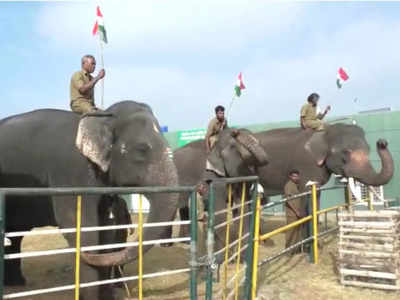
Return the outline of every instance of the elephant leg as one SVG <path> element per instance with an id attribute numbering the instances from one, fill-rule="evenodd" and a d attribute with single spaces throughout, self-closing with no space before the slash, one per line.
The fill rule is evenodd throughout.
<path id="1" fill-rule="evenodd" d="M 220 183 L 214 183 L 215 191 L 215 213 L 227 208 L 226 204 L 227 194 L 226 184 Z M 215 242 L 214 247 L 214 252 L 218 251 L 225 247 L 226 237 L 226 225 L 225 225 L 215 230 L 215 234 L 214 238 Z M 215 214 L 214 223 L 214 227 L 227 221 L 226 213 Z M 224 252 L 216 256 L 216 260 L 218 264 L 222 263 L 224 255 Z"/>
<path id="2" fill-rule="evenodd" d="M 181 221 L 188 221 L 189 219 L 189 207 L 187 206 L 179 209 L 179 212 Z M 189 236 L 189 225 L 180 225 L 180 231 L 179 236 L 181 237 L 185 237 Z"/>
<path id="3" fill-rule="evenodd" d="M 76 198 L 67 196 L 57 196 L 53 197 L 55 214 L 60 228 L 70 228 L 76 226 Z M 97 226 L 104 225 L 104 214 L 99 211 L 101 207 L 100 196 L 88 195 L 82 196 L 81 211 L 81 221 L 82 227 Z M 111 267 L 96 267 L 88 265 L 81 259 L 80 264 L 80 273 L 81 283 L 85 283 L 109 279 L 111 278 Z M 112 285 L 105 285 L 82 288 L 80 294 L 80 300 L 116 300 Z M 97 231 L 93 232 L 81 232 L 81 247 L 87 246 L 100 245 L 106 242 L 104 236 L 101 236 L 106 232 Z M 76 241 L 76 234 L 63 234 L 70 247 L 75 247 Z M 114 241 L 110 241 L 106 243 L 111 243 Z"/>
<path id="4" fill-rule="evenodd" d="M 179 196 L 179 206 L 180 206 L 177 212 L 179 211 L 180 220 L 183 221 L 187 221 L 189 220 L 189 216 L 188 197 L 191 195 L 188 193 L 180 193 Z M 189 226 L 191 225 L 180 225 L 179 228 L 179 237 L 187 237 L 189 234 Z M 173 232 L 173 227 L 172 225 L 170 226 L 166 226 L 165 228 L 165 232 L 166 238 L 172 238 Z M 159 244 L 163 247 L 169 247 L 173 245 L 173 243 L 162 243 L 164 244 Z"/>
<path id="5" fill-rule="evenodd" d="M 5 275 L 4 281 L 5 285 L 13 286 L 18 285 L 25 285 L 26 281 L 22 273 L 21 264 L 21 259 L 12 259 L 10 260 L 8 259 L 4 261 Z M 16 253 L 20 253 L 21 249 L 22 237 L 15 237 L 11 239 L 11 246 L 5 247 L 5 254 Z"/>
<path id="6" fill-rule="evenodd" d="M 165 226 L 165 238 L 168 239 L 172 238 L 173 230 L 173 226 L 171 225 L 167 226 Z M 161 243 L 160 246 L 163 247 L 170 247 L 174 244 L 171 242 L 167 242 L 169 243 Z M 174 220 L 176 217 L 176 213 L 177 215 L 178 209 L 175 214 Z"/>
<path id="7" fill-rule="evenodd" d="M 79 300 L 116 300 L 116 296 L 114 292 L 114 287 L 109 284 L 107 285 L 103 285 L 94 287 L 90 287 L 81 289 Z M 81 283 L 88 282 L 92 282 L 102 280 L 110 279 L 111 275 L 111 267 L 93 267 L 88 265 L 81 261 L 80 271 L 81 277 L 86 279 L 81 281 Z"/>

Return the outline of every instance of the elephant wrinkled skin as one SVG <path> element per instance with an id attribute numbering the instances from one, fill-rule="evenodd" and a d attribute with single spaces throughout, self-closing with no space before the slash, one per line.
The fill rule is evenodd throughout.
<path id="1" fill-rule="evenodd" d="M 177 170 L 168 155 L 169 149 L 160 129 L 158 122 L 148 105 L 131 101 L 123 101 L 113 105 L 106 110 L 109 116 L 91 117 L 97 125 L 88 127 L 89 142 L 102 151 L 101 156 L 104 165 L 100 166 L 92 162 L 94 157 L 89 159 L 79 152 L 75 144 L 80 116 L 72 112 L 48 109 L 34 111 L 10 117 L 0 121 L 0 187 L 70 187 L 177 186 Z M 76 205 L 75 196 L 56 196 L 40 199 L 29 197 L 6 197 L 6 231 L 30 230 L 33 226 L 56 225 L 62 228 L 75 227 L 76 215 L 75 209 Z M 81 262 L 81 282 L 89 282 L 110 278 L 110 266 L 129 262 L 137 257 L 137 247 L 131 247 L 115 252 L 98 254 L 83 252 Z M 151 207 L 147 222 L 167 222 L 174 218 L 178 201 L 178 195 L 174 193 L 148 194 Z M 104 225 L 103 212 L 99 212 L 101 196 L 91 195 L 84 195 L 82 203 L 82 227 Z M 115 299 L 109 285 L 81 289 L 81 300 L 106 300 Z M 20 284 L 24 281 L 20 268 L 20 260 L 6 260 L 5 271 L 7 284 Z M 98 245 L 106 238 L 103 232 L 86 232 L 82 234 L 82 246 Z M 144 228 L 143 240 L 153 240 L 165 237 L 166 229 L 161 227 Z M 70 247 L 75 247 L 75 235 L 65 234 Z M 6 251 L 20 252 L 20 241 L 13 248 Z M 147 251 L 151 246 L 144 246 L 142 250 Z"/>

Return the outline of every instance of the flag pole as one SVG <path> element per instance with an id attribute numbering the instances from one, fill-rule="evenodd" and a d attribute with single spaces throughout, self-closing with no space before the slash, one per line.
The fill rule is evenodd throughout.
<path id="1" fill-rule="evenodd" d="M 100 65 L 101 69 L 104 69 L 104 65 L 103 44 L 101 40 L 100 36 L 99 34 L 99 39 L 100 57 Z M 100 83 L 101 93 L 101 108 L 103 111 L 104 107 L 104 78 L 102 78 Z"/>
<path id="2" fill-rule="evenodd" d="M 232 98 L 227 111 L 226 117 L 228 120 L 229 115 L 230 117 L 230 112 L 234 102 L 235 97 L 235 93 L 232 97 Z"/>
<path id="3" fill-rule="evenodd" d="M 234 95 L 233 95 L 230 103 L 227 111 L 227 116 L 229 114 L 233 104 L 235 97 Z"/>

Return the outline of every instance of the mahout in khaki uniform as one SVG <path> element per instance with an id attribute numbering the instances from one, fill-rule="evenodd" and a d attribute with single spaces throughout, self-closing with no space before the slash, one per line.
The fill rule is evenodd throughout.
<path id="1" fill-rule="evenodd" d="M 97 82 L 105 76 L 105 70 L 103 69 L 100 70 L 97 76 L 94 77 L 90 74 L 94 72 L 96 66 L 96 62 L 95 58 L 91 55 L 84 55 L 81 60 L 82 69 L 74 73 L 71 78 L 70 87 L 70 106 L 72 111 L 79 114 L 84 114 L 94 112 L 100 110 L 95 106 L 94 97 L 94 87 Z"/>
<path id="2" fill-rule="evenodd" d="M 319 95 L 317 93 L 313 93 L 308 96 L 307 103 L 303 105 L 301 109 L 300 124 L 303 129 L 310 128 L 317 131 L 324 130 L 324 124 L 322 120 L 331 108 L 329 105 L 328 105 L 323 113 L 317 113 L 317 104 L 319 99 Z"/>
<path id="3" fill-rule="evenodd" d="M 286 202 L 285 208 L 286 212 L 286 218 L 287 224 L 292 223 L 306 216 L 306 199 L 303 197 L 298 197 L 294 199 Z M 304 192 L 300 187 L 300 175 L 299 171 L 294 169 L 289 172 L 289 178 L 288 182 L 284 185 L 284 192 L 285 198 L 294 196 L 300 193 Z M 286 242 L 286 248 L 291 246 L 299 242 L 304 239 L 306 234 L 304 225 L 300 225 L 288 230 L 287 230 L 285 234 Z M 299 253 L 302 248 L 298 248 L 294 249 L 291 253 Z"/>

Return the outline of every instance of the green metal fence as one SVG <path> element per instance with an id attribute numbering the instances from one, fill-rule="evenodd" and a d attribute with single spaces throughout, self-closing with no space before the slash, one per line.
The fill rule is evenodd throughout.
<path id="1" fill-rule="evenodd" d="M 222 250 L 227 251 L 234 242 L 230 244 L 229 239 L 229 225 L 236 221 L 240 223 L 237 242 L 236 269 L 233 279 L 235 280 L 235 286 L 230 293 L 235 295 L 235 299 L 250 299 L 253 256 L 254 224 L 255 220 L 258 176 L 250 176 L 248 177 L 241 177 L 225 179 L 219 179 L 215 180 L 210 184 L 209 193 L 207 233 L 207 257 L 205 265 L 206 267 L 206 300 L 211 300 L 216 295 L 213 295 L 213 274 L 219 271 L 219 267 L 216 262 L 216 251 L 214 250 L 215 236 L 215 228 L 225 224 L 215 224 L 215 215 L 226 211 L 227 215 L 232 213 L 233 206 L 226 208 L 221 211 L 215 211 L 215 201 L 225 201 L 225 199 L 216 199 L 215 192 L 216 185 L 228 186 L 234 184 L 242 183 L 242 192 L 241 203 L 235 207 L 241 211 L 240 216 L 236 220 L 227 218 L 226 225 L 228 228 L 226 231 L 227 237 L 225 247 L 217 252 Z M 246 247 L 245 258 L 245 279 L 241 289 L 239 292 L 239 272 L 240 256 L 245 246 Z M 244 196 L 247 195 L 245 189 L 246 183 L 251 183 L 253 187 L 250 201 Z M 244 218 L 249 218 L 250 222 L 249 227 L 249 232 L 243 233 L 243 226 Z M 227 283 L 225 280 L 222 289 L 222 298 L 226 300 Z M 241 242 L 245 237 L 248 233 L 247 244 L 242 246 Z M 225 257 L 224 265 L 229 263 L 227 255 Z M 249 211 L 245 214 L 245 206 L 249 206 Z M 196 223 L 192 218 L 192 224 Z M 192 296 L 192 300 L 197 299 Z"/>
<path id="2" fill-rule="evenodd" d="M 84 286 L 84 284 L 80 285 L 79 280 L 79 270 L 75 275 L 78 280 L 75 285 L 71 285 L 41 290 L 37 290 L 19 293 L 15 293 L 12 295 L 4 295 L 4 252 L 5 224 L 5 214 L 6 196 L 54 196 L 69 195 L 73 196 L 88 195 L 119 194 L 140 194 L 163 193 L 174 193 L 191 192 L 191 219 L 196 219 L 191 224 L 191 228 L 192 236 L 190 240 L 191 245 L 190 250 L 190 289 L 192 299 L 197 299 L 197 271 L 198 267 L 196 250 L 197 246 L 197 229 L 196 194 L 195 187 L 152 187 L 130 188 L 115 188 L 107 187 L 103 188 L 97 187 L 87 188 L 0 188 L 0 237 L 1 241 L 0 248 L 0 299 L 7 299 L 18 298 L 30 293 L 33 295 L 44 293 L 75 289 L 75 298 L 79 299 L 79 288 Z M 138 279 L 140 284 L 143 277 L 139 271 L 139 276 L 132 276 L 126 280 Z M 76 251 L 80 251 L 80 243 L 77 238 Z M 99 282 L 95 285 L 107 284 L 106 279 L 105 282 Z M 143 297 L 139 292 L 139 300 Z M 143 225 L 139 224 L 139 230 Z M 95 283 L 85 283 L 85 285 L 91 284 Z M 118 243 L 119 247 L 124 246 Z M 76 230 L 78 237 L 78 231 L 80 228 Z M 158 225 L 165 226 L 169 224 Z M 185 270 L 179 270 L 181 273 Z M 140 259 L 141 253 L 138 254 Z M 79 252 L 76 256 L 79 257 Z M 78 263 L 79 266 L 79 259 L 77 259 Z M 77 209 L 77 216 L 79 214 Z"/>

